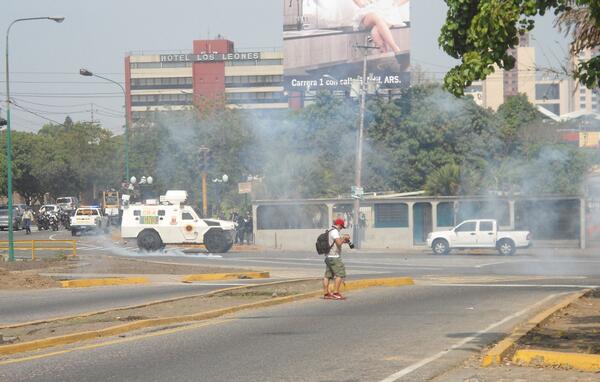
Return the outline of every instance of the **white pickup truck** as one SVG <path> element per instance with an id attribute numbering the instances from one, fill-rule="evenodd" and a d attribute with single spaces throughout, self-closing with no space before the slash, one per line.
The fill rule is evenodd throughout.
<path id="1" fill-rule="evenodd" d="M 501 255 L 513 255 L 517 248 L 525 248 L 531 246 L 531 235 L 529 231 L 498 231 L 496 220 L 467 220 L 461 223 L 452 229 L 447 231 L 438 231 L 430 233 L 427 238 L 427 245 L 432 248 L 434 254 L 444 255 L 449 253 L 451 249 L 477 249 L 496 248 Z"/>

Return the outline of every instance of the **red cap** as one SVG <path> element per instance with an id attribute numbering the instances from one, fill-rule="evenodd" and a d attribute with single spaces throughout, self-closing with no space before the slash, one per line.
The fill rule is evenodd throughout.
<path id="1" fill-rule="evenodd" d="M 334 221 L 334 225 L 341 226 L 341 228 L 345 228 L 345 222 L 343 218 L 338 218 Z"/>

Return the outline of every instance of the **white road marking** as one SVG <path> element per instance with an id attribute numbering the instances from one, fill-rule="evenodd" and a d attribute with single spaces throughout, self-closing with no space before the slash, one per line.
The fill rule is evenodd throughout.
<path id="1" fill-rule="evenodd" d="M 476 265 L 475 264 L 474 268 L 480 268 L 493 265 L 498 265 L 500 264 L 511 263 L 507 261 L 503 261 L 501 262 L 495 262 L 482 264 Z"/>
<path id="2" fill-rule="evenodd" d="M 466 338 L 450 347 L 450 348 L 422 360 L 393 374 L 382 380 L 379 382 L 393 382 L 409 374 L 427 364 L 432 362 L 453 351 L 459 348 L 497 327 L 505 323 L 526 313 L 540 305 L 561 294 L 553 294 L 544 298 L 544 299 L 529 307 L 511 315 L 510 315 L 499 321 L 478 332 L 474 335 Z"/>
<path id="3" fill-rule="evenodd" d="M 54 237 L 59 234 L 57 233 L 58 234 L 54 234 L 49 236 L 49 240 L 56 240 Z"/>

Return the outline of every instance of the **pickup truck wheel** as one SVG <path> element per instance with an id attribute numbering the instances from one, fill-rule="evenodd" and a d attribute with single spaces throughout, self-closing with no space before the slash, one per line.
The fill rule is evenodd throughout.
<path id="1" fill-rule="evenodd" d="M 449 245 L 447 241 L 443 239 L 436 239 L 432 244 L 432 249 L 434 253 L 434 254 L 441 255 L 447 255 L 450 251 Z"/>
<path id="2" fill-rule="evenodd" d="M 502 255 L 509 256 L 514 254 L 516 249 L 515 250 L 515 245 L 513 241 L 508 239 L 507 239 L 503 239 L 498 242 L 497 247 L 499 254 Z"/>
<path id="3" fill-rule="evenodd" d="M 140 249 L 147 251 L 155 251 L 160 250 L 163 244 L 161 239 L 158 233 L 154 230 L 146 229 L 139 234 L 137 238 L 137 244 Z"/>
<path id="4" fill-rule="evenodd" d="M 228 240 L 227 236 L 224 232 L 215 230 L 211 230 L 205 234 L 204 239 L 204 243 L 208 251 L 214 253 L 225 253 L 231 248 L 233 244 L 232 239 Z"/>

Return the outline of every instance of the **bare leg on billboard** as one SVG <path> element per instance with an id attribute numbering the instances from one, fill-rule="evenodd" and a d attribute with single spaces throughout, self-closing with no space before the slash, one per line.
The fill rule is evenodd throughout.
<path id="1" fill-rule="evenodd" d="M 396 43 L 390 30 L 390 26 L 380 16 L 375 13 L 369 13 L 362 18 L 361 24 L 366 28 L 371 29 L 371 35 L 376 43 L 378 38 L 382 41 L 386 47 L 386 51 L 390 49 L 396 54 L 400 53 L 401 51 L 399 47 Z"/>
<path id="2" fill-rule="evenodd" d="M 372 28 L 371 31 L 371 36 L 375 45 L 379 47 L 381 53 L 385 53 L 389 50 L 387 45 L 385 43 L 377 28 Z"/>

